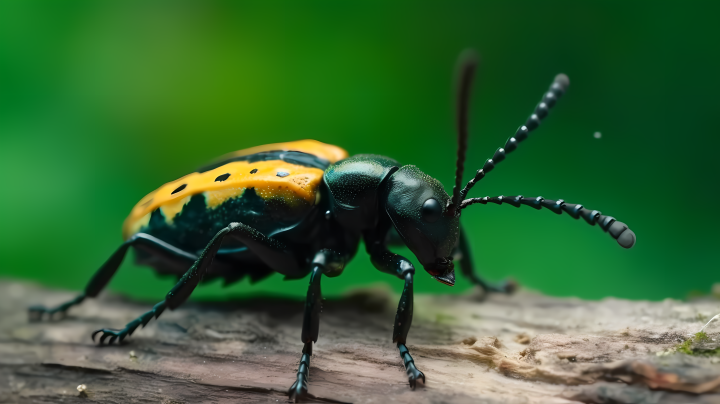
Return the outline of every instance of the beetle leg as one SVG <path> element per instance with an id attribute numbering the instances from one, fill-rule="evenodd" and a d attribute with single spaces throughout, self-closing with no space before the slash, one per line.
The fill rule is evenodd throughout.
<path id="1" fill-rule="evenodd" d="M 288 392 L 289 398 L 297 402 L 308 396 L 309 367 L 310 363 L 310 358 L 312 350 L 312 341 L 304 345 L 303 352 L 296 376 L 296 380 L 290 388 Z"/>
<path id="2" fill-rule="evenodd" d="M 241 223 L 232 223 L 218 232 L 203 251 L 195 263 L 183 276 L 173 289 L 167 295 L 165 300 L 172 311 L 186 301 L 207 272 L 225 237 L 230 236 L 241 241 L 264 262 L 272 268 L 282 271 L 299 271 L 299 266 L 295 257 L 291 252 L 285 250 L 285 246 L 277 240 L 267 237 L 254 228 Z"/>
<path id="3" fill-rule="evenodd" d="M 393 332 L 393 342 L 396 342 L 399 350 L 400 356 L 406 369 L 409 384 L 412 389 L 416 389 L 417 381 L 420 377 L 425 385 L 425 375 L 415 367 L 414 361 L 405 344 L 412 321 L 413 311 L 413 284 L 414 270 L 404 273 L 405 284 L 398 306 Z"/>
<path id="4" fill-rule="evenodd" d="M 87 297 L 94 298 L 104 289 L 116 272 L 123 260 L 129 247 L 134 246 L 134 247 L 143 246 L 150 252 L 154 254 L 161 255 L 171 260 L 177 261 L 185 265 L 190 265 L 198 258 L 194 254 L 188 253 L 150 235 L 143 233 L 139 233 L 134 235 L 120 246 L 115 252 L 100 268 L 91 279 L 85 288 L 84 292 L 79 295 L 75 298 L 69 301 L 52 308 L 47 308 L 43 306 L 33 306 L 29 308 L 29 317 L 31 321 L 40 320 L 45 314 L 52 318 L 57 313 L 64 314 L 69 308 L 80 303 Z"/>
<path id="5" fill-rule="evenodd" d="M 391 228 L 390 222 L 386 221 L 379 224 L 375 231 L 366 233 L 365 238 L 366 249 L 375 268 L 385 273 L 392 274 L 405 281 L 405 285 L 399 302 L 393 330 L 393 342 L 396 342 L 408 376 L 408 381 L 412 389 L 416 388 L 417 380 L 421 379 L 425 384 L 425 375 L 418 370 L 405 344 L 412 321 L 413 311 L 413 282 L 415 269 L 411 262 L 404 257 L 388 250 L 386 244 L 388 239 L 387 235 Z"/>
<path id="6" fill-rule="evenodd" d="M 518 285 L 514 281 L 510 280 L 503 281 L 499 283 L 495 283 L 487 282 L 475 272 L 471 252 L 465 231 L 461 227 L 459 241 L 453 252 L 454 260 L 458 260 L 460 265 L 461 270 L 464 276 L 469 279 L 472 283 L 482 288 L 485 293 L 491 292 L 496 293 L 504 293 L 509 294 L 514 292 Z"/>
<path id="7" fill-rule="evenodd" d="M 95 342 L 95 337 L 98 333 L 102 333 L 102 334 L 98 343 L 103 344 L 107 338 L 110 338 L 107 344 L 111 344 L 117 340 L 118 343 L 122 342 L 127 336 L 129 336 L 140 326 L 144 327 L 153 317 L 158 318 L 166 308 L 166 302 L 164 301 L 157 304 L 149 311 L 129 323 L 121 330 L 108 329 L 106 328 L 98 330 L 92 333 L 92 338 Z"/>
<path id="8" fill-rule="evenodd" d="M 268 265 L 284 265 L 292 270 L 298 266 L 293 254 L 284 250 L 283 245 L 276 240 L 267 237 L 255 229 L 241 223 L 231 223 L 216 234 L 189 269 L 167 295 L 164 301 L 157 304 L 151 310 L 129 323 L 122 330 L 102 329 L 95 331 L 92 335 L 94 340 L 97 333 L 102 333 L 99 342 L 103 344 L 108 337 L 108 343 L 123 341 L 125 337 L 132 334 L 137 327 L 146 325 L 152 318 L 156 318 L 167 308 L 173 310 L 186 301 L 207 272 L 225 237 L 232 236 L 244 242 L 247 247 L 254 252 Z M 109 261 L 113 261 L 117 252 Z M 103 282 L 108 283 L 109 277 Z M 122 258 L 121 256 L 118 260 L 118 265 Z"/>
<path id="9" fill-rule="evenodd" d="M 317 342 L 319 335 L 319 320 L 322 309 L 321 279 L 323 275 L 330 277 L 341 275 L 348 258 L 329 249 L 323 249 L 316 254 L 312 262 L 312 268 L 306 300 L 301 338 L 304 345 L 303 352 L 295 381 L 288 392 L 289 397 L 297 402 L 308 395 L 309 366 L 313 343 Z"/>
<path id="10" fill-rule="evenodd" d="M 413 313 L 413 282 L 415 270 L 411 262 L 402 256 L 389 251 L 385 245 L 385 237 L 382 231 L 375 234 L 366 234 L 365 240 L 366 248 L 371 257 L 371 261 L 377 269 L 388 274 L 392 274 L 405 281 L 405 285 L 399 302 L 393 330 L 393 342 L 396 342 L 408 376 L 408 381 L 412 389 L 416 388 L 417 380 L 421 379 L 425 384 L 425 375 L 418 370 L 405 344 L 411 326 Z"/>

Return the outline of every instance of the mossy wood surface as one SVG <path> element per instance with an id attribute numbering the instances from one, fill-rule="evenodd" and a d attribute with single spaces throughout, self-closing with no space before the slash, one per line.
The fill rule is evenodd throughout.
<path id="1" fill-rule="evenodd" d="M 391 336 L 397 297 L 381 290 L 365 290 L 339 300 L 326 301 L 310 371 L 310 402 L 413 403 L 720 403 L 720 359 L 717 355 L 720 325 L 708 327 L 705 338 L 684 345 L 720 307 L 718 300 L 645 302 L 608 299 L 597 301 L 553 298 L 522 291 L 512 296 L 492 296 L 481 302 L 477 295 L 457 296 L 416 295 L 413 326 L 407 343 L 418 367 L 427 376 L 427 384 L 412 392 Z M 302 302 L 263 298 L 223 303 L 189 303 L 174 312 L 168 311 L 119 345 L 97 347 L 90 338 L 91 331 L 104 327 L 120 328 L 151 307 L 151 302 L 136 302 L 108 294 L 71 309 L 64 320 L 28 323 L 26 307 L 33 304 L 53 305 L 73 297 L 75 293 L 46 289 L 25 283 L 0 281 L 0 403 L 100 402 L 105 403 L 214 403 L 287 402 L 286 389 L 293 383 L 301 352 Z M 693 354 L 672 353 L 678 347 Z M 87 390 L 81 394 L 76 388 L 83 383 Z"/>

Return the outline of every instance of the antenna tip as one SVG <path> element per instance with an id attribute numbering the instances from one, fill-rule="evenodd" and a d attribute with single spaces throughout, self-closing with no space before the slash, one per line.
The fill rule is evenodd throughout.
<path id="1" fill-rule="evenodd" d="M 634 232 L 628 228 L 618 237 L 617 241 L 622 247 L 627 249 L 632 248 L 635 244 L 636 240 L 636 236 Z"/>
<path id="2" fill-rule="evenodd" d="M 461 75 L 463 71 L 467 70 L 469 68 L 474 69 L 474 67 L 478 65 L 480 57 L 478 53 L 472 48 L 465 48 L 460 54 L 457 61 L 457 67 L 456 67 L 458 75 Z"/>
<path id="3" fill-rule="evenodd" d="M 466 48 L 460 53 L 459 60 L 463 62 L 476 62 L 479 58 L 479 56 L 477 52 L 474 48 Z"/>
<path id="4" fill-rule="evenodd" d="M 554 82 L 561 86 L 562 89 L 565 90 L 569 87 L 570 81 L 567 75 L 560 73 L 555 77 Z"/>

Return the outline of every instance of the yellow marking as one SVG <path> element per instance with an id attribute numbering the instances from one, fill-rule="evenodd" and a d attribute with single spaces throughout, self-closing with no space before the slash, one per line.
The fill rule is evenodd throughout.
<path id="1" fill-rule="evenodd" d="M 191 194 L 179 200 L 175 199 L 167 203 L 163 204 L 160 208 L 162 214 L 168 224 L 172 224 L 175 216 L 180 213 L 186 204 L 190 202 Z"/>
<path id="2" fill-rule="evenodd" d="M 237 197 L 242 195 L 246 188 L 242 187 L 243 188 L 234 188 L 224 189 L 213 191 L 208 191 L 204 192 L 205 199 L 207 207 L 213 209 L 220 205 L 227 200 L 232 198 Z"/>
<path id="3" fill-rule="evenodd" d="M 135 221 L 129 221 L 129 217 L 125 222 L 123 226 L 123 239 L 127 240 L 130 237 L 134 234 L 138 233 L 142 228 L 148 225 L 151 217 L 150 212 L 139 219 Z"/>
<path id="4" fill-rule="evenodd" d="M 270 144 L 258 146 L 226 154 L 215 160 L 215 162 L 220 162 L 235 157 L 243 156 L 257 153 L 267 151 L 281 150 L 286 151 L 298 151 L 314 155 L 333 163 L 348 157 L 348 152 L 339 147 L 314 140 L 308 139 L 298 141 Z"/>
<path id="5" fill-rule="evenodd" d="M 292 206 L 301 203 L 311 205 L 316 203 L 316 194 L 324 172 L 320 169 L 291 164 L 280 160 L 249 163 L 245 161 L 232 162 L 204 173 L 193 173 L 162 186 L 141 200 L 132 210 L 123 227 L 123 235 L 126 240 L 142 226 L 139 221 L 156 209 L 160 208 L 167 222 L 171 225 L 173 219 L 190 199 L 194 195 L 203 193 L 208 207 L 215 208 L 229 199 L 241 196 L 245 189 L 254 188 L 257 194 L 264 199 L 273 199 L 282 198 L 286 204 Z M 224 174 L 231 174 L 225 181 L 216 182 L 215 178 Z M 182 191 L 172 194 L 182 183 L 187 185 Z M 279 171 L 287 172 L 289 176 L 283 177 L 276 176 Z M 249 173 L 254 169 L 258 170 L 253 174 Z"/>

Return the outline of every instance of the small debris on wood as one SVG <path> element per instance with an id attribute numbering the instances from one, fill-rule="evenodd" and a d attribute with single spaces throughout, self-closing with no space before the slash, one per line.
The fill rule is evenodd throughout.
<path id="1" fill-rule="evenodd" d="M 531 339 L 529 335 L 525 333 L 521 333 L 517 335 L 516 335 L 514 339 L 514 341 L 520 344 L 526 345 L 530 343 Z"/>

